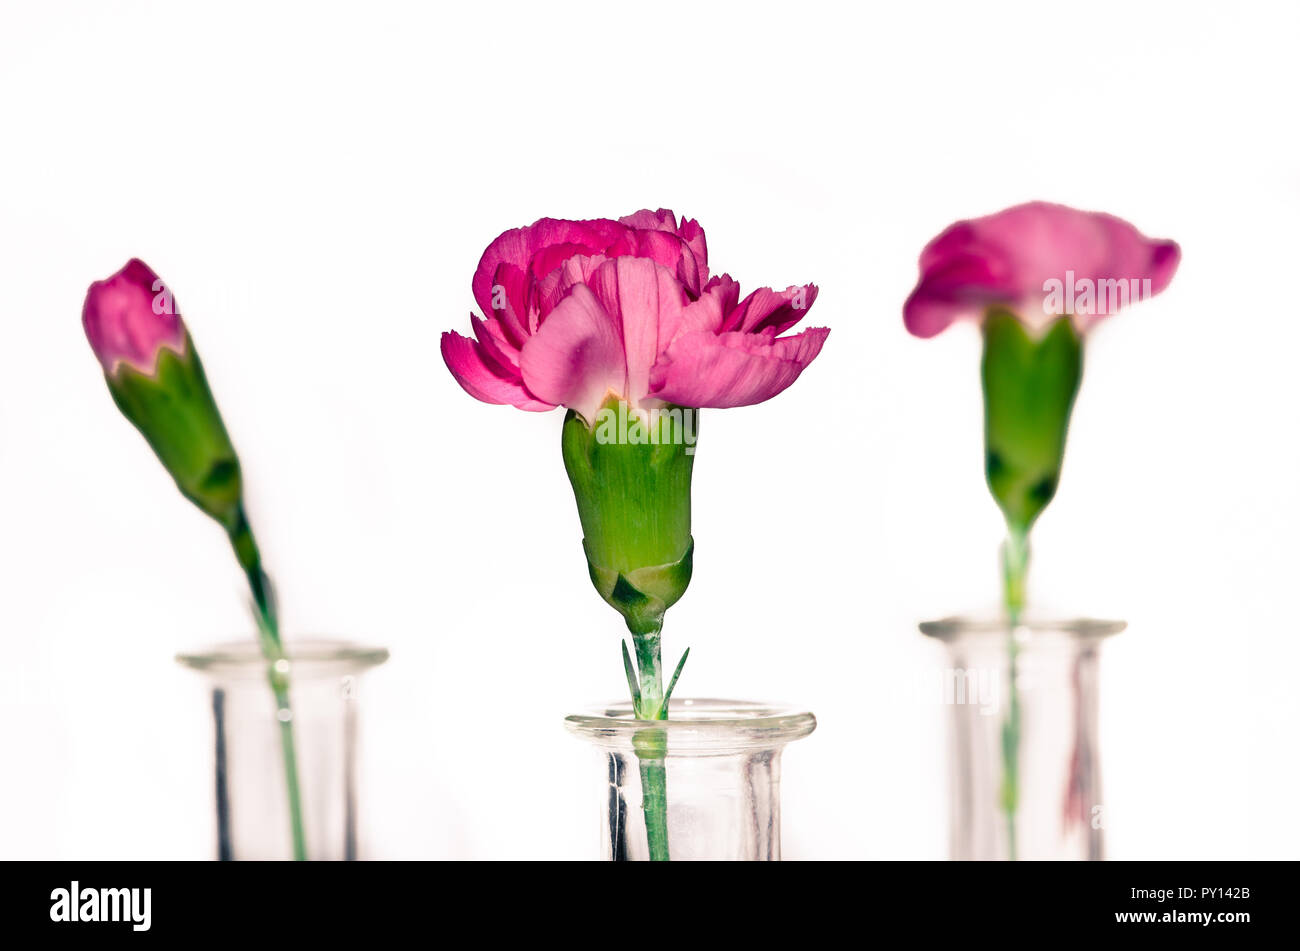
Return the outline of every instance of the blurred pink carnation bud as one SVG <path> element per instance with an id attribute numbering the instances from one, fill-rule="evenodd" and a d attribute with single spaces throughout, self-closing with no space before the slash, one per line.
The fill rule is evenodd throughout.
<path id="1" fill-rule="evenodd" d="M 107 374 L 112 375 L 123 362 L 148 376 L 155 373 L 160 350 L 165 347 L 182 354 L 185 346 L 185 329 L 168 288 L 151 268 L 139 259 L 131 259 L 122 269 L 107 279 L 93 283 L 89 288 L 83 308 L 83 325 L 91 346 Z"/>

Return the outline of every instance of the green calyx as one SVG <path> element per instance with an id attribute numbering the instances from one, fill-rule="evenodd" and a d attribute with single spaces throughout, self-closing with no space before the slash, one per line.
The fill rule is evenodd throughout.
<path id="1" fill-rule="evenodd" d="M 1002 510 L 1012 535 L 1023 537 L 1054 496 L 1059 482 L 1071 411 L 1082 375 L 1083 340 L 1068 316 L 1056 319 L 1042 335 L 1035 335 L 1011 313 L 995 311 L 989 314 L 983 324 L 984 350 L 981 368 L 985 413 L 986 480 L 993 495 Z"/>
<path id="2" fill-rule="evenodd" d="M 684 594 L 691 578 L 693 545 L 692 541 L 683 557 L 675 563 L 636 569 L 625 573 L 599 566 L 588 551 L 589 576 L 601 597 L 624 616 L 629 630 L 635 634 L 653 634 L 661 630 L 664 613 Z"/>
<path id="3" fill-rule="evenodd" d="M 665 611 L 683 595 L 691 578 L 693 546 L 690 530 L 690 485 L 699 410 L 668 407 L 643 416 L 631 411 L 624 402 L 612 397 L 601 409 L 593 426 L 572 410 L 566 415 L 562 436 L 563 458 L 574 492 L 584 535 L 583 542 L 591 580 L 603 599 L 623 615 L 630 631 L 638 636 L 659 633 Z"/>
<path id="4" fill-rule="evenodd" d="M 211 393 L 196 351 L 187 333 L 182 354 L 167 348 L 160 350 L 154 375 L 146 374 L 123 362 L 105 379 L 119 409 L 143 435 L 181 491 L 191 501 L 231 532 L 241 519 L 242 478 L 239 462 Z"/>

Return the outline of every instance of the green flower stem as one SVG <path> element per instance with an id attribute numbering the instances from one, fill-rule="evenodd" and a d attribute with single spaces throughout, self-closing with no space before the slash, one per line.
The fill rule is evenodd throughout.
<path id="1" fill-rule="evenodd" d="M 1002 548 L 1004 607 L 1009 625 L 1013 628 L 1019 625 L 1025 602 L 1025 592 L 1029 555 L 1028 538 L 1025 532 L 1011 527 Z"/>
<path id="2" fill-rule="evenodd" d="M 639 759 L 643 810 L 650 861 L 669 861 L 666 785 L 666 766 L 667 738 L 664 730 L 639 730 L 633 737 L 634 750 Z M 639 720 L 667 720 L 667 699 L 663 687 L 661 652 L 661 634 L 657 633 L 633 636 L 639 675 L 633 710 Z"/>
<path id="3" fill-rule="evenodd" d="M 306 844 L 296 757 L 292 711 L 290 700 L 289 667 L 280 636 L 269 580 L 261 565 L 260 555 L 244 510 L 240 503 L 228 532 L 237 557 L 248 579 L 255 607 L 263 656 L 268 661 L 268 680 L 274 696 L 280 731 L 291 831 L 293 856 L 296 861 L 307 860 Z"/>
<path id="4" fill-rule="evenodd" d="M 1008 660 L 1008 712 L 1002 727 L 1003 778 L 1001 792 L 1001 804 L 1006 816 L 1007 828 L 1008 858 L 1014 862 L 1017 858 L 1016 818 L 1019 794 L 1019 750 L 1021 731 L 1021 711 L 1017 677 L 1018 646 L 1015 630 L 1019 623 L 1025 597 L 1025 582 L 1028 564 L 1028 546 L 1025 534 L 1011 529 L 1003 546 L 1004 606 L 1008 622 L 1007 654 Z"/>
<path id="5" fill-rule="evenodd" d="M 647 720 L 667 719 L 662 678 L 661 645 L 661 635 L 657 633 L 652 634 L 634 635 L 633 640 L 639 674 L 639 700 L 636 705 L 636 714 L 638 719 Z"/>
<path id="6" fill-rule="evenodd" d="M 664 756 L 666 751 L 666 737 L 662 730 L 648 730 L 637 734 L 638 746 L 637 754 L 639 758 L 643 808 L 650 861 L 669 861 L 666 789 L 666 768 Z"/>
<path id="7" fill-rule="evenodd" d="M 296 760 L 295 744 L 287 676 L 277 671 L 275 663 L 271 663 L 269 676 L 275 698 L 279 723 L 290 818 L 294 861 L 305 861 L 307 857 L 301 797 Z"/>

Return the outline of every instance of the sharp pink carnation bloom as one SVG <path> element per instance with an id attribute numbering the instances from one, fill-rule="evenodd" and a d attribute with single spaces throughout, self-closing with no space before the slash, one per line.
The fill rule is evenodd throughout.
<path id="1" fill-rule="evenodd" d="M 732 407 L 765 401 L 790 385 L 819 352 L 829 330 L 817 327 L 789 337 L 779 337 L 801 319 L 818 294 L 815 285 L 792 286 L 781 292 L 762 287 L 741 300 L 739 286 L 728 276 L 709 277 L 705 233 L 694 220 L 677 221 L 672 211 L 642 211 L 618 220 L 570 221 L 547 219 L 502 234 L 484 252 L 472 288 L 485 317 L 471 316 L 474 339 L 450 331 L 441 338 L 444 361 L 463 388 L 477 399 L 541 412 L 563 405 L 594 421 L 596 411 L 611 393 L 638 407 L 668 403 L 692 407 Z"/>
<path id="2" fill-rule="evenodd" d="M 1082 331 L 1123 305 L 1164 291 L 1178 266 L 1181 251 L 1174 241 L 1148 239 L 1125 220 L 1103 213 L 1085 212 L 1055 204 L 1035 202 L 1016 206 L 989 216 L 954 223 L 926 246 L 920 257 L 920 278 L 904 307 L 905 326 L 917 337 L 933 337 L 961 318 L 981 319 L 990 307 L 1005 307 L 1026 323 L 1037 327 L 1060 315 L 1071 314 Z"/>
<path id="3" fill-rule="evenodd" d="M 113 375 L 120 364 L 126 364 L 150 376 L 155 372 L 159 351 L 165 347 L 184 353 L 185 329 L 168 289 L 155 272 L 139 259 L 132 259 L 119 271 L 107 279 L 93 283 L 88 291 L 83 308 L 83 326 L 91 346 L 107 374 Z"/>

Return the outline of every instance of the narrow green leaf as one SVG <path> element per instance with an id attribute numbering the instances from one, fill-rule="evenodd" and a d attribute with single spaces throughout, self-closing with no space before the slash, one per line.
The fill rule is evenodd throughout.
<path id="1" fill-rule="evenodd" d="M 624 639 L 621 643 L 624 668 L 634 705 L 634 711 L 639 714 L 641 699 L 640 689 L 626 642 Z"/>
<path id="2" fill-rule="evenodd" d="M 663 706 L 666 715 L 668 703 L 674 688 L 681 674 L 689 654 L 689 646 L 681 658 L 670 681 L 664 696 Z"/>

